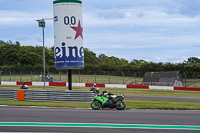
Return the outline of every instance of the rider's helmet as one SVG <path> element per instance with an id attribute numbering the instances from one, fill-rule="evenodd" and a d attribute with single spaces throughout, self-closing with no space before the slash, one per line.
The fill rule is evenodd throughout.
<path id="1" fill-rule="evenodd" d="M 103 93 L 107 93 L 107 90 L 104 90 L 102 93 L 105 94 Z"/>
<path id="2" fill-rule="evenodd" d="M 96 87 L 96 83 L 94 83 L 94 87 Z"/>

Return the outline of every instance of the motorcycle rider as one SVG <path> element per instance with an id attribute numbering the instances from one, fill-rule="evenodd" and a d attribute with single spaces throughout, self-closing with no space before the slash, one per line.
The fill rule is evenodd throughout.
<path id="1" fill-rule="evenodd" d="M 92 88 L 96 88 L 97 87 L 95 82 L 91 87 Z"/>
<path id="2" fill-rule="evenodd" d="M 113 100 L 112 94 L 113 95 L 115 95 L 109 92 L 106 91 L 108 90 L 105 90 L 102 92 L 103 96 L 108 95 L 109 97 L 109 98 Z"/>
<path id="3" fill-rule="evenodd" d="M 112 96 L 113 95 L 115 95 L 109 92 L 106 91 L 108 90 L 104 90 L 102 93 L 102 96 L 104 96 L 108 95 L 109 96 L 107 101 L 102 105 L 102 108 L 107 107 L 112 107 L 112 102 L 114 99 Z M 112 101 L 110 100 L 111 98 L 112 100 Z"/>
<path id="4" fill-rule="evenodd" d="M 97 84 L 95 82 L 91 87 L 91 91 L 93 89 L 97 92 L 99 92 L 99 88 L 95 85 Z"/>
<path id="5" fill-rule="evenodd" d="M 22 85 L 19 85 L 22 87 L 19 89 L 28 89 L 28 87 L 24 81 Z"/>

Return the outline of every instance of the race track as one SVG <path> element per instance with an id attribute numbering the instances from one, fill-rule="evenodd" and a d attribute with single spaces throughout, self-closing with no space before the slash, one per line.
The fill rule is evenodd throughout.
<path id="1" fill-rule="evenodd" d="M 22 107 L 18 107 L 0 106 L 0 132 L 59 132 L 82 133 L 89 133 L 98 132 L 96 133 L 105 132 L 128 132 L 151 133 L 163 133 L 167 132 L 180 133 L 186 133 L 200 132 L 200 111 L 187 110 L 183 111 L 177 110 L 123 110 L 121 111 L 113 109 L 94 110 L 88 109 L 78 109 L 62 108 Z M 27 123 L 21 123 L 25 121 Z"/>

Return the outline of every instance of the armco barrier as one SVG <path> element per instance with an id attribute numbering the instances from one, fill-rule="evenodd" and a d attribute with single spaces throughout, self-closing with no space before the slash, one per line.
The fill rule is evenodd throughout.
<path id="1" fill-rule="evenodd" d="M 32 86 L 44 86 L 44 82 L 32 82 Z M 45 82 L 45 86 L 49 86 L 49 82 Z"/>
<path id="2" fill-rule="evenodd" d="M 93 92 L 91 91 L 66 91 L 48 90 L 33 90 L 11 89 L 0 89 L 0 98 L 6 98 L 18 100 L 35 101 L 70 101 L 78 101 L 85 102 L 92 101 L 94 96 Z"/>
<path id="3" fill-rule="evenodd" d="M 16 94 L 17 94 L 17 90 L 15 89 L 0 89 L 0 98 L 13 99 L 14 99 Z"/>
<path id="4" fill-rule="evenodd" d="M 93 92 L 89 91 L 63 91 L 47 90 L 17 90 L 17 100 L 35 101 L 83 101 L 85 102 L 92 101 L 94 94 L 93 96 Z M 18 94 L 19 92 L 19 96 Z"/>
<path id="5" fill-rule="evenodd" d="M 94 84 L 91 83 L 85 83 L 85 87 L 90 87 Z"/>
<path id="6" fill-rule="evenodd" d="M 108 88 L 126 88 L 128 86 L 121 84 L 105 84 L 105 87 Z"/>
<path id="7" fill-rule="evenodd" d="M 91 87 L 93 84 L 94 83 L 85 83 L 85 87 Z M 96 84 L 96 86 L 101 87 L 105 87 L 105 84 Z"/>
<path id="8" fill-rule="evenodd" d="M 16 82 L 12 82 L 5 81 L 1 82 L 1 85 L 17 85 Z"/>
<path id="9" fill-rule="evenodd" d="M 85 83 L 73 83 L 72 86 L 77 87 L 85 87 L 86 86 Z M 68 87 L 68 84 L 67 85 Z"/>
<path id="10" fill-rule="evenodd" d="M 66 86 L 66 82 L 49 82 L 49 86 Z"/>
<path id="11" fill-rule="evenodd" d="M 32 86 L 32 82 L 26 82 L 25 81 L 26 85 L 28 85 Z M 16 82 L 17 85 L 21 85 L 25 82 Z"/>
<path id="12" fill-rule="evenodd" d="M 110 88 L 125 88 L 146 89 L 153 89 L 170 90 L 177 90 L 194 91 L 200 91 L 200 88 L 181 87 L 165 86 L 156 86 L 140 85 L 133 85 L 117 84 L 97 84 L 97 87 Z M 48 86 L 68 86 L 68 82 L 45 82 L 45 85 Z M 72 86 L 75 87 L 90 87 L 94 84 L 92 83 L 72 83 Z M 1 81 L 0 84 L 3 85 L 20 85 L 24 82 L 15 82 Z M 44 82 L 25 82 L 29 85 L 36 86 L 44 86 Z"/>
<path id="13" fill-rule="evenodd" d="M 149 89 L 153 89 L 166 90 L 174 90 L 174 87 L 172 86 L 149 86 Z"/>
<path id="14" fill-rule="evenodd" d="M 200 91 L 200 88 L 196 88 L 184 87 L 174 87 L 174 90 L 179 90 L 192 91 Z"/>
<path id="15" fill-rule="evenodd" d="M 134 88 L 145 89 L 149 89 L 149 86 L 145 85 L 127 85 L 127 88 Z"/>

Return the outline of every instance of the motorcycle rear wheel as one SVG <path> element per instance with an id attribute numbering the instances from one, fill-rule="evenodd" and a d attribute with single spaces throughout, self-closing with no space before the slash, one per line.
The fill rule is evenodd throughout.
<path id="1" fill-rule="evenodd" d="M 93 101 L 91 104 L 91 108 L 95 110 L 99 110 L 101 107 L 102 106 L 100 102 L 96 100 L 97 101 Z"/>
<path id="2" fill-rule="evenodd" d="M 122 110 L 125 109 L 126 105 L 123 101 L 117 101 L 116 106 L 117 111 L 118 110 Z"/>

